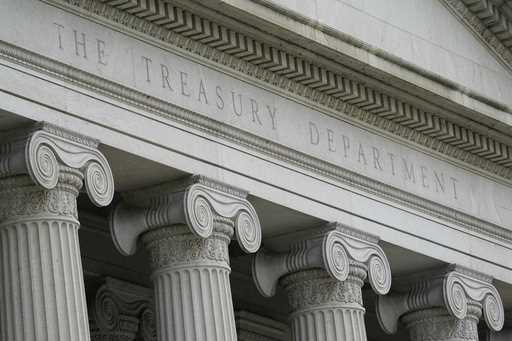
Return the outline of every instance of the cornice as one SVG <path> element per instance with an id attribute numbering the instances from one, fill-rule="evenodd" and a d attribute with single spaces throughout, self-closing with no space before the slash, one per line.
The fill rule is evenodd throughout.
<path id="1" fill-rule="evenodd" d="M 182 124 L 251 149 L 285 162 L 308 170 L 363 191 L 444 220 L 462 227 L 464 231 L 499 239 L 508 242 L 512 239 L 512 233 L 508 230 L 392 187 L 323 161 L 229 126 L 160 100 L 36 54 L 0 41 L 0 56 L 17 63 L 126 103 L 169 120 Z M 261 68 L 270 62 L 255 65 L 227 54 L 232 50 L 222 48 L 224 52 L 214 49 L 192 39 L 175 33 L 128 13 L 93 0 L 42 0 L 81 13 L 143 34 L 151 39 L 156 39 L 172 47 L 199 58 L 213 62 L 240 72 L 314 102 L 345 119 L 379 127 L 387 132 L 433 149 L 450 157 L 470 163 L 485 171 L 506 179 L 512 179 L 512 169 L 487 160 L 430 137 L 364 110 L 335 97 L 284 78 L 279 75 L 287 73 L 282 70 L 273 69 L 274 72 Z M 451 130 L 440 119 L 434 121 L 434 126 L 446 132 L 452 131 L 475 142 L 475 135 L 470 135 L 468 131 L 450 124 Z M 478 143 L 496 147 L 508 156 L 501 155 L 499 159 L 511 163 L 509 147 L 495 141 L 490 145 L 478 137 Z M 428 125 L 425 117 L 418 116 L 419 111 L 410 111 L 411 107 L 401 103 L 400 107 L 405 108 L 423 123 Z M 143 17 L 143 12 L 137 12 L 132 8 L 131 12 Z M 483 149 L 473 149 L 474 153 L 481 153 Z M 474 146 L 469 142 L 461 145 L 467 147 Z M 454 137 L 449 140 L 455 143 L 458 140 Z M 157 22 L 163 25 L 164 17 Z M 256 64 L 255 59 L 245 58 Z M 366 89 L 356 85 L 357 90 Z M 357 95 L 350 102 L 356 102 Z M 430 130 L 435 136 L 435 128 Z M 423 130 L 417 124 L 416 129 Z"/>
<path id="2" fill-rule="evenodd" d="M 502 1 L 482 0 L 441 0 L 459 19 L 475 33 L 502 63 L 512 72 L 512 2 L 509 0 Z"/>

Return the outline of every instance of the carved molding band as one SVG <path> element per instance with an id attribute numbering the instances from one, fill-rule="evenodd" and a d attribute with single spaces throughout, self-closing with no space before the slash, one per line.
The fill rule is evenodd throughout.
<path id="1" fill-rule="evenodd" d="M 144 341 L 156 341 L 156 325 L 152 294 L 151 290 L 111 278 L 106 278 L 104 283 L 99 287 L 93 301 L 89 306 L 89 314 L 91 333 L 91 339 L 94 341 L 108 341 L 112 340 L 133 341 L 138 337 Z"/>
<path id="2" fill-rule="evenodd" d="M 380 295 L 386 294 L 391 286 L 391 270 L 386 256 L 378 244 L 378 239 L 355 231 L 339 224 L 329 224 L 324 232 L 311 236 L 307 239 L 292 244 L 290 252 L 282 254 L 273 254 L 263 250 L 259 251 L 253 259 L 253 277 L 257 287 L 261 294 L 268 297 L 274 295 L 280 278 L 287 274 L 308 269 L 322 268 L 333 278 L 339 281 L 345 281 L 349 275 L 351 262 L 364 264 L 367 268 L 369 281 L 375 292 Z"/>
<path id="3" fill-rule="evenodd" d="M 451 266 L 443 271 L 433 274 L 423 275 L 407 286 L 406 291 L 396 294 L 378 298 L 377 305 L 377 315 L 382 328 L 389 334 L 397 332 L 399 318 L 405 314 L 413 311 L 432 308 L 444 308 L 452 316 L 460 320 L 467 318 L 469 305 L 480 304 L 487 326 L 494 331 L 498 331 L 502 329 L 504 322 L 504 310 L 500 295 L 496 289 L 491 283 L 491 278 L 458 266 Z"/>
<path id="4" fill-rule="evenodd" d="M 103 155 L 97 150 L 98 142 L 77 134 L 70 132 L 47 123 L 42 122 L 34 125 L 31 129 L 14 133 L 6 138 L 7 141 L 0 145 L 0 178 L 24 174 L 28 174 L 35 184 L 49 190 L 56 186 L 63 168 L 68 168 L 80 171 L 84 178 L 88 195 L 92 202 L 98 206 L 106 206 L 111 202 L 114 192 L 113 176 L 107 161 Z"/>
<path id="5" fill-rule="evenodd" d="M 238 242 L 241 247 L 245 252 L 252 253 L 258 250 L 261 243 L 261 229 L 259 219 L 253 207 L 246 199 L 247 193 L 237 189 L 201 176 L 194 176 L 186 179 L 162 185 L 149 189 L 127 193 L 123 202 L 116 207 L 111 216 L 110 223 L 113 238 L 117 248 L 122 254 L 129 255 L 135 253 L 139 236 L 149 230 L 172 225 L 186 224 L 194 235 L 203 238 L 209 237 L 212 233 L 217 222 L 229 222 L 234 227 Z"/>

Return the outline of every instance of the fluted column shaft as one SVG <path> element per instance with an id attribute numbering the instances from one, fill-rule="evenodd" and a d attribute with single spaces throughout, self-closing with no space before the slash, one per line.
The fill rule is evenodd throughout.
<path id="1" fill-rule="evenodd" d="M 468 310 L 467 315 L 464 319 L 459 319 L 449 314 L 447 310 L 443 308 L 432 308 L 420 310 L 406 314 L 401 319 L 409 333 L 411 341 L 478 341 L 478 322 L 481 315 L 481 304 L 474 302 L 468 305 Z"/>
<path id="2" fill-rule="evenodd" d="M 83 277 L 78 237 L 78 227 L 76 198 L 82 183 L 82 173 L 69 169 L 61 169 L 58 183 L 53 189 L 47 190 L 35 185 L 28 176 L 16 176 L 0 180 L 0 308 L 2 340 L 17 341 L 44 340 L 70 340 L 85 341 L 89 340 L 89 333 Z"/>
<path id="3" fill-rule="evenodd" d="M 281 285 L 287 293 L 292 312 L 290 316 L 292 337 L 292 341 L 325 341 L 336 340 L 367 341 L 364 319 L 365 310 L 363 306 L 361 289 L 367 270 L 365 265 L 351 262 L 351 268 L 348 278 L 344 281 L 337 281 L 324 270 L 318 269 L 301 271 L 287 275 L 280 280 Z"/>
<path id="4" fill-rule="evenodd" d="M 229 276 L 230 272 L 228 246 L 233 234 L 233 225 L 227 222 L 216 222 L 213 233 L 209 237 L 204 238 L 193 235 L 187 225 L 179 225 L 152 230 L 142 235 L 142 242 L 150 254 L 156 306 L 158 340 L 203 341 L 237 341 Z"/>

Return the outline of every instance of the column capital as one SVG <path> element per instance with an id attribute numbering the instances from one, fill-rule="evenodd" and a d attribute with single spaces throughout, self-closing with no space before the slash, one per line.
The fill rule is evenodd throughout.
<path id="1" fill-rule="evenodd" d="M 113 176 L 106 159 L 98 149 L 99 142 L 95 140 L 45 122 L 39 122 L 27 128 L 13 131 L 2 136 L 0 147 L 0 179 L 20 175 L 28 175 L 35 184 L 47 190 L 54 189 L 64 168 L 71 169 L 79 172 L 84 179 L 87 193 L 92 202 L 98 206 L 106 206 L 111 202 L 114 192 Z"/>
<path id="2" fill-rule="evenodd" d="M 115 279 L 107 277 L 97 290 L 89 308 L 91 325 L 91 332 L 93 339 L 102 340 L 124 340 L 128 341 L 135 340 L 138 334 L 143 341 L 152 341 L 156 340 L 156 325 L 152 290 L 143 287 Z"/>
<path id="3" fill-rule="evenodd" d="M 472 270 L 456 265 L 450 265 L 444 268 L 426 272 L 406 279 L 398 280 L 396 293 L 390 295 L 378 297 L 376 309 L 379 322 L 384 331 L 391 334 L 396 332 L 399 319 L 405 314 L 422 309 L 441 308 L 446 309 L 450 315 L 460 320 L 465 319 L 468 315 L 468 306 L 481 306 L 486 323 L 491 330 L 498 331 L 502 329 L 504 322 L 504 310 L 500 295 L 497 290 L 492 284 L 492 278 Z"/>
<path id="4" fill-rule="evenodd" d="M 358 231 L 338 223 L 331 223 L 314 233 L 301 237 L 299 241 L 292 243 L 289 252 L 277 254 L 262 250 L 253 258 L 252 268 L 254 281 L 258 289 L 263 296 L 269 297 L 274 295 L 280 278 L 290 273 L 312 269 L 322 268 L 333 278 L 341 282 L 347 279 L 350 271 L 351 263 L 357 263 L 365 265 L 368 270 L 368 279 L 374 291 L 381 296 L 389 291 L 391 284 L 391 272 L 388 260 L 378 243 L 379 239 L 375 236 Z"/>
<path id="5" fill-rule="evenodd" d="M 200 238 L 208 238 L 213 232 L 215 223 L 220 222 L 229 224 L 234 227 L 238 243 L 245 252 L 252 253 L 259 249 L 261 242 L 261 228 L 257 214 L 251 203 L 246 199 L 247 192 L 220 182 L 201 176 L 196 175 L 146 189 L 124 193 L 123 200 L 113 211 L 110 218 L 111 230 L 115 245 L 122 254 L 129 255 L 136 253 L 139 238 L 143 233 L 153 229 L 182 224 L 187 225 L 191 232 Z"/>

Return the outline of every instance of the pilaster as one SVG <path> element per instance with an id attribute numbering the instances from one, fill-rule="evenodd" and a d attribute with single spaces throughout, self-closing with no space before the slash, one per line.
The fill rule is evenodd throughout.
<path id="1" fill-rule="evenodd" d="M 122 254 L 134 254 L 139 243 L 143 244 L 149 255 L 155 294 L 158 338 L 162 340 L 209 341 L 236 341 L 235 320 L 230 286 L 229 243 L 235 234 L 241 249 L 249 253 L 257 251 L 261 242 L 261 233 L 259 220 L 253 207 L 246 199 L 247 193 L 233 187 L 199 176 L 195 176 L 140 191 L 136 191 L 124 194 L 124 199 L 114 210 L 111 217 L 111 229 L 115 244 Z"/>
<path id="2" fill-rule="evenodd" d="M 413 341 L 434 340 L 456 341 L 463 340 L 478 340 L 478 322 L 482 314 L 488 327 L 494 331 L 499 331 L 503 327 L 504 319 L 503 305 L 499 293 L 492 284 L 492 279 L 482 274 L 455 265 L 451 265 L 443 269 L 432 271 L 405 279 L 397 287 L 397 292 L 392 295 L 377 298 L 377 315 L 382 328 L 389 334 L 396 332 L 400 321 L 406 327 Z"/>
<path id="3" fill-rule="evenodd" d="M 361 341 L 367 339 L 364 318 L 365 309 L 363 305 L 361 289 L 367 276 L 372 287 L 377 294 L 384 295 L 389 291 L 391 284 L 391 273 L 388 261 L 378 242 L 376 237 L 362 233 L 339 224 L 329 224 L 325 229 L 292 244 L 288 253 L 274 254 L 261 250 L 253 259 L 253 276 L 259 291 L 265 296 L 274 296 L 278 283 L 286 291 L 292 311 L 290 316 L 292 339 L 296 341 L 353 340 Z"/>
<path id="4" fill-rule="evenodd" d="M 106 160 L 97 149 L 98 142 L 45 123 L 39 123 L 25 130 L 13 132 L 0 138 L 0 320 L 1 339 L 17 341 L 44 340 L 69 340 L 86 341 L 90 340 L 78 235 L 79 226 L 76 199 L 83 183 L 91 200 L 98 206 L 108 205 L 113 197 L 113 178 Z"/>

